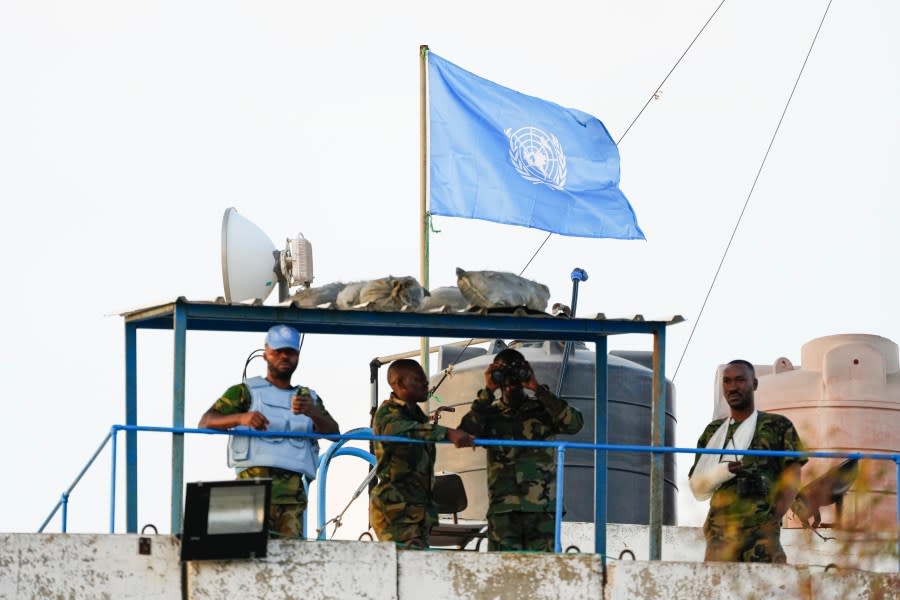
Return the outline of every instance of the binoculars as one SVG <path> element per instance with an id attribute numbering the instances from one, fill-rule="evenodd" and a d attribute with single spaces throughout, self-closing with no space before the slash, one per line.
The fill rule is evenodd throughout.
<path id="1" fill-rule="evenodd" d="M 526 363 L 509 363 L 494 369 L 491 373 L 491 378 L 494 383 L 501 385 L 506 382 L 523 382 L 527 381 L 531 378 L 532 372 L 530 366 Z"/>
<path id="2" fill-rule="evenodd" d="M 735 481 L 735 490 L 737 494 L 741 496 L 760 497 L 765 497 L 768 492 L 768 485 L 760 475 L 751 473 L 741 473 L 736 476 Z"/>

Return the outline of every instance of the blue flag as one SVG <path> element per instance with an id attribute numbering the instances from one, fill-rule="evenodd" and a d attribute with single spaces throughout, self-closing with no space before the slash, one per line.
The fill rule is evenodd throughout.
<path id="1" fill-rule="evenodd" d="M 508 89 L 466 71 L 430 52 L 428 58 L 428 85 L 430 121 L 430 212 L 435 215 L 480 219 L 535 228 L 561 235 L 626 239 L 645 239 L 630 204 L 619 188 L 619 156 L 617 147 L 602 123 L 593 116 Z"/>

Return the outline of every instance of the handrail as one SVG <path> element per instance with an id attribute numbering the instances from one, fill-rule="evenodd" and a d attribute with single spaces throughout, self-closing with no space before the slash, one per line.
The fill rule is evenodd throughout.
<path id="1" fill-rule="evenodd" d="M 317 487 L 317 531 L 316 540 L 325 540 L 326 518 L 326 492 L 327 474 L 330 461 L 337 456 L 344 455 L 352 455 L 366 460 L 373 468 L 376 464 L 376 458 L 369 452 L 356 448 L 343 448 L 344 444 L 351 439 L 344 437 L 328 447 L 320 458 L 317 473 L 317 479 L 319 483 Z M 371 434 L 371 428 L 357 428 L 346 432 L 344 436 L 356 433 Z"/>
<path id="2" fill-rule="evenodd" d="M 83 469 L 82 469 L 73 482 L 61 495 L 60 501 L 54 507 L 39 528 L 37 533 L 42 533 L 49 522 L 53 517 L 61 506 L 63 507 L 61 531 L 65 534 L 67 526 L 67 508 L 69 495 L 80 481 L 105 446 L 110 440 L 113 435 L 112 429 L 106 436 Z"/>
<path id="3" fill-rule="evenodd" d="M 274 432 L 250 430 L 227 430 L 130 425 L 113 425 L 112 429 L 119 431 L 138 431 L 180 433 L 192 433 L 212 435 L 234 435 L 254 437 L 290 437 L 326 440 L 401 442 L 420 444 L 449 444 L 446 440 L 428 441 L 399 436 L 384 436 L 366 433 L 367 428 L 354 429 L 343 434 L 323 434 L 312 432 Z M 482 438 L 476 438 L 474 446 L 511 446 L 556 448 L 564 445 L 568 449 L 582 449 L 606 451 L 639 452 L 670 454 L 722 454 L 722 449 L 697 448 L 693 447 L 599 444 L 561 440 L 547 441 L 509 440 Z M 900 453 L 847 452 L 843 451 L 808 451 L 742 450 L 728 448 L 727 455 L 734 455 L 819 458 L 847 458 L 900 461 Z"/>
<path id="4" fill-rule="evenodd" d="M 115 424 L 97 450 L 69 488 L 63 493 L 62 498 L 41 526 L 42 531 L 61 505 L 65 505 L 69 495 L 110 439 L 114 451 L 116 447 L 116 436 L 119 431 L 132 432 L 158 432 L 179 434 L 232 435 L 252 437 L 290 437 L 331 440 L 335 443 L 324 452 L 318 472 L 321 487 L 327 479 L 327 468 L 331 458 L 343 454 L 355 455 L 374 464 L 374 456 L 357 448 L 341 448 L 348 441 L 374 441 L 422 444 L 441 443 L 450 443 L 446 440 L 437 442 L 413 439 L 408 437 L 373 435 L 368 428 L 355 429 L 343 434 L 324 434 L 300 432 L 275 432 L 248 430 L 226 430 Z M 604 444 L 558 440 L 553 441 L 504 440 L 477 438 L 473 445 L 483 447 L 497 446 L 512 447 L 541 447 L 557 449 L 557 497 L 555 521 L 555 551 L 560 552 L 560 536 L 563 500 L 564 456 L 567 449 L 583 449 L 614 452 L 642 452 L 654 454 L 721 454 L 723 449 Z M 728 455 L 804 458 L 837 458 L 891 460 L 896 464 L 897 480 L 900 481 L 900 453 L 821 451 L 799 451 L 749 450 L 728 449 Z M 110 533 L 114 533 L 116 454 L 113 450 L 110 513 Z M 900 488 L 897 497 L 898 524 L 900 522 Z M 324 502 L 324 490 L 320 489 L 318 497 Z M 64 509 L 63 518 L 63 533 L 66 525 Z M 898 536 L 898 555 L 900 555 L 900 536 Z"/>

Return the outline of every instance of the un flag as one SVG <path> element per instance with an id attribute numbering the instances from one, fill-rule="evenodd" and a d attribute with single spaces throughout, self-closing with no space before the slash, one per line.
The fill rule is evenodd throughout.
<path id="1" fill-rule="evenodd" d="M 428 53 L 428 66 L 430 212 L 435 215 L 480 219 L 534 228 L 562 235 L 627 239 L 645 239 L 631 206 L 619 187 L 619 152 L 604 125 L 593 116 L 508 89 L 470 73 L 434 54 Z"/>

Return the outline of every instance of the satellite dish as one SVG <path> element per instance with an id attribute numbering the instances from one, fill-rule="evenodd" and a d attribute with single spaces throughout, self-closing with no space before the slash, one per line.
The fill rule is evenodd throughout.
<path id="1" fill-rule="evenodd" d="M 277 281 L 279 285 L 279 300 L 286 300 L 290 285 L 309 286 L 313 279 L 312 250 L 310 243 L 300 234 L 295 239 L 287 238 L 285 250 L 279 252 L 270 238 L 254 223 L 238 214 L 237 210 L 232 207 L 226 210 L 223 217 L 221 249 L 223 281 L 226 302 L 239 302 L 257 300 L 264 301 L 271 293 Z"/>

